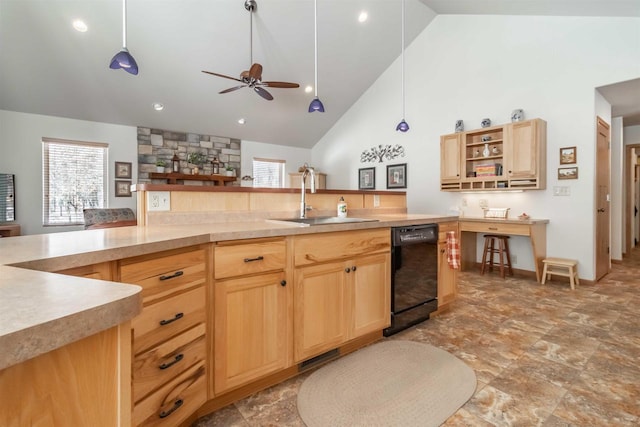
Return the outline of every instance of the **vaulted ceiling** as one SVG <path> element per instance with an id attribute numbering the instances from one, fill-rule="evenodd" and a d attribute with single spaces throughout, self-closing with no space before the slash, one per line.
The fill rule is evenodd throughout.
<path id="1" fill-rule="evenodd" d="M 203 74 L 201 69 L 236 77 L 250 66 L 250 14 L 244 7 L 244 0 L 128 0 L 127 45 L 141 69 L 137 76 L 107 68 L 111 58 L 122 46 L 122 1 L 116 0 L 0 0 L 0 109 L 135 126 L 143 126 L 216 135 L 300 147 L 312 147 L 394 60 L 401 53 L 401 4 L 399 0 L 318 0 L 318 91 L 327 111 L 323 114 L 306 112 L 314 93 L 305 93 L 304 87 L 314 84 L 313 0 L 260 0 L 253 16 L 253 61 L 263 64 L 263 80 L 298 82 L 299 89 L 268 89 L 275 99 L 267 102 L 247 87 L 224 95 L 217 92 L 236 85 L 234 81 Z M 588 2 L 571 0 L 491 0 L 481 1 L 406 0 L 406 44 L 410 43 L 438 14 L 517 14 L 552 15 L 640 16 L 640 0 L 593 0 Z M 74 31 L 71 22 L 81 18 L 89 27 L 85 33 Z M 362 10 L 368 13 L 368 20 L 361 24 L 357 19 Z M 154 102 L 164 103 L 165 109 L 159 112 L 151 108 Z M 246 125 L 237 124 L 238 118 L 246 118 Z"/>

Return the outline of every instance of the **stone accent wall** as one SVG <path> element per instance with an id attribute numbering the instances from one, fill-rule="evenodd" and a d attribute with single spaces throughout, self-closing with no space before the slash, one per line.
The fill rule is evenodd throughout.
<path id="1" fill-rule="evenodd" d="M 201 152 L 209 159 L 200 170 L 200 174 L 208 175 L 212 174 L 212 161 L 215 156 L 225 166 L 229 165 L 235 169 L 237 179 L 234 185 L 239 185 L 239 179 L 241 160 L 241 143 L 239 139 L 157 129 L 137 127 L 138 151 L 138 183 L 153 182 L 149 177 L 149 172 L 156 172 L 156 162 L 163 159 L 166 163 L 165 172 L 171 172 L 172 160 L 175 153 L 180 159 L 180 173 L 190 174 L 194 165 L 187 162 L 187 156 L 193 152 Z M 224 174 L 223 168 L 220 173 Z"/>

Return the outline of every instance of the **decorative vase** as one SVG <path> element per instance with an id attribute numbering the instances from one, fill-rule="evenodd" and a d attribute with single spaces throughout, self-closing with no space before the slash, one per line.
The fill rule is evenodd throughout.
<path id="1" fill-rule="evenodd" d="M 483 128 L 490 127 L 491 125 L 491 120 L 488 118 L 483 118 L 481 122 L 481 127 Z"/>
<path id="2" fill-rule="evenodd" d="M 465 131 L 464 130 L 464 127 L 463 120 L 457 120 L 455 124 L 455 131 L 456 133 Z"/>
<path id="3" fill-rule="evenodd" d="M 195 175 L 199 175 L 199 166 L 198 168 L 197 166 L 192 168 L 192 174 Z"/>
<path id="4" fill-rule="evenodd" d="M 484 149 L 482 153 L 484 157 L 489 157 L 490 153 L 489 146 L 488 142 L 487 144 L 484 144 Z"/>
<path id="5" fill-rule="evenodd" d="M 159 173 L 164 173 L 165 169 L 164 166 L 156 166 L 156 171 Z"/>
<path id="6" fill-rule="evenodd" d="M 516 109 L 512 111 L 511 116 L 511 120 L 512 122 L 516 122 L 523 121 L 524 119 L 524 114 L 523 109 Z"/>
<path id="7" fill-rule="evenodd" d="M 230 177 L 234 176 L 234 171 L 232 170 L 227 170 L 226 172 L 226 176 L 230 176 Z"/>

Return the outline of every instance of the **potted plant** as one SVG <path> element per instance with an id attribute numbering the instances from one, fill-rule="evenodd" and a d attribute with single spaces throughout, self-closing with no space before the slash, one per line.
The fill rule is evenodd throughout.
<path id="1" fill-rule="evenodd" d="M 226 176 L 234 176 L 235 174 L 234 168 L 232 166 L 228 165 L 225 168 L 226 172 Z"/>
<path id="2" fill-rule="evenodd" d="M 193 152 L 188 154 L 187 161 L 195 166 L 192 170 L 192 174 L 196 175 L 199 174 L 199 169 L 203 164 L 206 160 L 206 155 L 200 152 Z"/>
<path id="3" fill-rule="evenodd" d="M 166 165 L 166 161 L 164 160 L 160 160 L 156 161 L 156 169 L 158 173 L 164 173 Z"/>

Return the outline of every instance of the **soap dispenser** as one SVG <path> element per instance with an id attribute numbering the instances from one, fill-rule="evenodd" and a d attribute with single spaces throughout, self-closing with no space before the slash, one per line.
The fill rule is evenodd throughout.
<path id="1" fill-rule="evenodd" d="M 340 199 L 337 205 L 337 216 L 341 218 L 343 218 L 347 217 L 347 203 L 345 202 L 343 197 L 340 197 Z"/>

